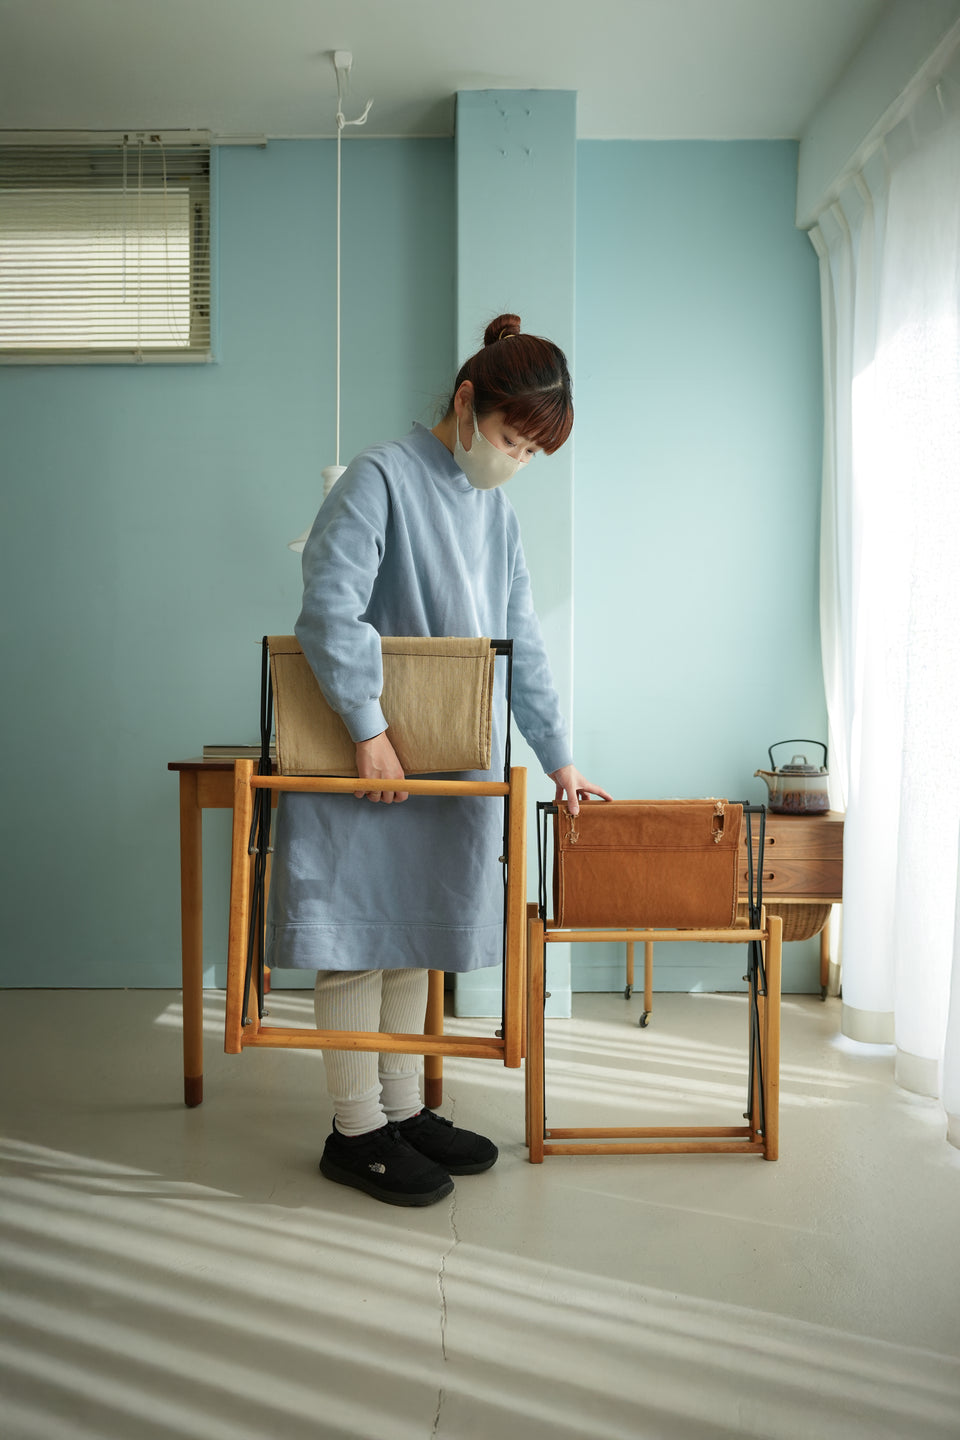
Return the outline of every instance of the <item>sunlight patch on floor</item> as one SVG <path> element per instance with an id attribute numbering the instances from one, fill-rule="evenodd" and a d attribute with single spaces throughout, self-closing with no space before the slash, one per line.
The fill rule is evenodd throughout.
<path id="1" fill-rule="evenodd" d="M 123 1436 L 302 1440 L 318 1434 L 422 1440 L 442 1389 L 438 1435 L 458 1436 L 460 1417 L 471 1416 L 475 1434 L 620 1440 L 668 1427 L 671 1438 L 838 1435 L 837 1416 L 845 1415 L 844 1440 L 909 1434 L 912 1440 L 947 1440 L 960 1402 L 960 1361 L 734 1305 L 681 1295 L 463 1241 L 451 1247 L 449 1233 L 419 1235 L 370 1218 L 302 1207 L 288 1212 L 196 1185 L 176 1186 L 151 1173 L 41 1146 L 6 1145 L 3 1325 L 0 1366 L 16 1371 L 11 1413 L 46 1415 L 46 1434 L 116 1440 Z M 436 1274 L 441 1254 L 445 1265 L 445 1327 L 441 1359 Z"/>

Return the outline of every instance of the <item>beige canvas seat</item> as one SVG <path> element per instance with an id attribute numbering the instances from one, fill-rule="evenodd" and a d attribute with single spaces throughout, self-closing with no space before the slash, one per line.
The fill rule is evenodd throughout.
<path id="1" fill-rule="evenodd" d="M 449 1036 L 443 1034 L 443 972 L 431 971 L 425 1032 L 419 1035 L 292 1028 L 265 1023 L 263 1000 L 268 983 L 263 963 L 271 801 L 277 792 L 351 793 L 357 788 L 354 747 L 338 716 L 329 708 L 294 636 L 264 638 L 261 716 L 264 756 L 268 756 L 274 704 L 276 708 L 276 768 L 267 761 L 237 760 L 234 773 L 234 806 L 226 1008 L 225 1050 L 232 1055 L 251 1048 L 344 1049 L 425 1055 L 425 1104 L 435 1107 L 442 1097 L 442 1056 L 494 1059 L 513 1069 L 521 1065 L 524 1037 L 524 961 L 526 906 L 526 770 L 509 764 L 509 715 L 503 780 L 404 779 L 402 788 L 412 795 L 482 795 L 505 806 L 504 982 L 502 1024 L 495 1035 Z M 512 643 L 481 638 L 383 637 L 384 707 L 392 743 L 407 774 L 490 769 L 494 663 L 512 664 Z M 364 790 L 395 790 L 397 781 L 363 779 Z"/>
<path id="2" fill-rule="evenodd" d="M 382 637 L 384 687 L 381 702 L 390 723 L 390 739 L 406 774 L 418 775 L 439 772 L 489 770 L 491 757 L 492 709 L 495 652 L 489 640 L 481 637 L 456 638 Z M 329 707 L 295 636 L 268 636 L 276 722 L 279 771 L 285 775 L 356 776 L 355 747 L 340 717 Z"/>

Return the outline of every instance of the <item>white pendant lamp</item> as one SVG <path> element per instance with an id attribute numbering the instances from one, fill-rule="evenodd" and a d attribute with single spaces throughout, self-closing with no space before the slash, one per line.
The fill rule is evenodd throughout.
<path id="1" fill-rule="evenodd" d="M 343 98 L 353 61 L 352 52 L 339 50 L 334 52 L 333 59 L 337 80 L 337 186 L 336 209 L 336 384 L 335 399 L 336 417 L 335 440 L 335 464 L 324 466 L 321 472 L 324 484 L 323 495 L 324 500 L 346 468 L 340 464 L 341 357 L 341 278 L 342 132 L 346 125 L 360 125 L 365 124 L 373 102 L 369 99 L 363 112 L 357 119 L 347 120 L 343 113 Z M 293 552 L 302 552 L 312 526 L 288 544 Z"/>

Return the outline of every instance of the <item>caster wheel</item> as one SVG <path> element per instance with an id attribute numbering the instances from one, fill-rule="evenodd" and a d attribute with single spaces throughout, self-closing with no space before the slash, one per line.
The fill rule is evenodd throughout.
<path id="1" fill-rule="evenodd" d="M 825 1002 L 827 998 L 828 991 L 826 986 L 822 986 L 820 992 L 821 1001 Z"/>
<path id="2" fill-rule="evenodd" d="M 630 985 L 626 985 L 624 992 L 624 997 L 627 1001 L 631 998 L 632 992 L 632 988 Z"/>
<path id="3" fill-rule="evenodd" d="M 638 1024 L 639 1028 L 647 1028 L 649 1017 L 649 1012 L 644 1011 L 640 1017 Z"/>

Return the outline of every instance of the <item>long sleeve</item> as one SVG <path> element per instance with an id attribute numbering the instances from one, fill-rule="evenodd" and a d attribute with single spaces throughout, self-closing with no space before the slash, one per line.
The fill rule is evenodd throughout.
<path id="1" fill-rule="evenodd" d="M 389 514 L 388 489 L 374 462 L 361 456 L 339 481 L 322 507 L 303 551 L 304 596 L 295 632 L 328 703 L 339 713 L 353 741 L 368 739 L 387 728 L 379 701 L 382 690 L 382 660 L 379 633 L 365 617 L 384 552 Z"/>

